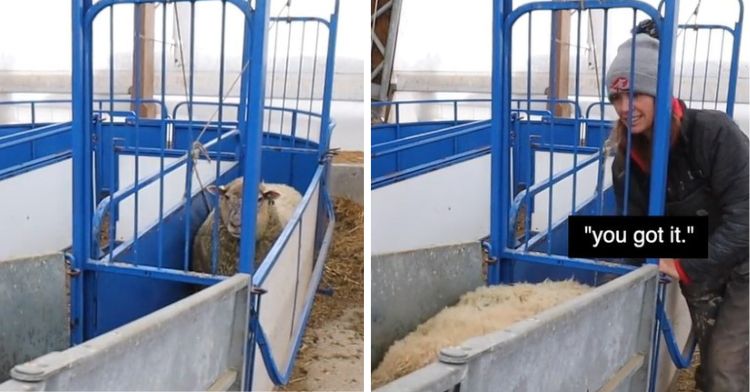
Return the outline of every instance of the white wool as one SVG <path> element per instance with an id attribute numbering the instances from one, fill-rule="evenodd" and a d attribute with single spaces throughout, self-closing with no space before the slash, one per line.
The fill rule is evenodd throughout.
<path id="1" fill-rule="evenodd" d="M 294 211 L 301 201 L 302 197 L 298 191 L 289 185 L 277 183 L 263 183 L 262 186 L 268 191 L 272 190 L 277 192 L 281 195 L 274 200 L 273 206 L 279 219 L 282 228 L 285 227 L 288 222 L 291 218 Z"/>
<path id="2" fill-rule="evenodd" d="M 457 304 L 446 308 L 422 324 L 414 331 L 392 345 L 377 368 L 372 374 L 372 384 L 374 388 L 406 375 L 435 361 L 440 350 L 445 347 L 458 345 L 468 339 L 501 330 L 508 326 L 582 294 L 592 288 L 574 281 L 570 280 L 557 282 L 547 281 L 537 284 L 520 283 L 510 286 L 505 285 L 481 287 L 462 296 Z"/>
<path id="3" fill-rule="evenodd" d="M 260 233 L 256 239 L 256 262 L 264 259 L 272 247 L 291 218 L 295 209 L 301 201 L 302 197 L 300 193 L 288 185 L 275 183 L 261 183 L 260 187 L 264 192 L 275 191 L 280 194 L 269 207 L 271 218 L 265 221 L 267 226 L 257 228 L 256 231 Z"/>

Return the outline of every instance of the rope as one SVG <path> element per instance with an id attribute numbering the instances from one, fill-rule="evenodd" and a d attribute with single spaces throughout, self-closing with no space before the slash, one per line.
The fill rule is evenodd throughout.
<path id="1" fill-rule="evenodd" d="M 183 85 L 185 90 L 185 95 L 186 101 L 188 100 L 187 81 L 186 73 L 185 68 L 184 54 L 184 50 L 180 24 L 179 15 L 177 8 L 177 4 L 176 1 L 173 5 L 176 24 L 177 30 L 178 39 L 177 43 L 179 48 L 180 56 L 180 66 L 182 70 L 183 81 Z"/>
<path id="2" fill-rule="evenodd" d="M 193 141 L 190 158 L 193 162 L 193 171 L 201 189 L 205 189 L 203 182 L 197 169 L 198 160 L 203 156 L 210 163 L 211 159 L 208 151 L 200 140 L 218 113 L 221 108 L 217 107 L 206 122 L 195 140 Z M 234 89 L 251 62 L 247 61 L 237 75 L 224 96 L 222 101 L 225 101 Z M 284 6 L 282 6 L 276 16 L 278 19 L 286 8 L 288 19 L 290 16 L 291 0 L 287 0 Z M 203 199 L 208 209 L 210 209 L 210 203 L 203 192 Z M 272 20 L 267 30 L 268 32 L 274 27 L 276 20 Z M 182 48 L 182 39 L 180 35 L 180 48 Z M 184 75 L 184 66 L 183 68 L 183 78 L 186 84 L 186 79 Z M 179 25 L 178 30 L 179 33 Z"/>

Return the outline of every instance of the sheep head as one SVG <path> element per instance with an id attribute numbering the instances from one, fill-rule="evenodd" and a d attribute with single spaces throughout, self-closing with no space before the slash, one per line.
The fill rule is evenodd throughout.
<path id="1" fill-rule="evenodd" d="M 243 181 L 241 178 L 235 180 L 226 186 L 212 186 L 208 189 L 219 196 L 220 206 L 220 215 L 222 224 L 226 227 L 229 234 L 238 239 L 241 234 L 241 216 L 243 193 L 242 195 Z M 281 195 L 278 192 L 265 189 L 264 185 L 260 184 L 257 198 L 256 221 L 256 227 L 255 240 L 260 237 L 272 218 L 272 207 L 275 199 Z"/>

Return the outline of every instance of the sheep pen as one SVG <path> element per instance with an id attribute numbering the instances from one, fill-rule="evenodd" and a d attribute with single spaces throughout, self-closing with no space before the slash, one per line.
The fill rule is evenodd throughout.
<path id="1" fill-rule="evenodd" d="M 395 342 L 387 351 L 382 361 L 372 374 L 372 387 L 376 388 L 426 366 L 436 360 L 441 348 L 458 345 L 469 338 L 483 335 L 500 330 L 516 322 L 523 320 L 591 290 L 593 288 L 571 280 L 557 282 L 547 281 L 536 284 L 521 283 L 510 286 L 503 285 L 481 287 L 462 296 L 457 304 L 446 308 L 419 326 L 405 337 Z"/>

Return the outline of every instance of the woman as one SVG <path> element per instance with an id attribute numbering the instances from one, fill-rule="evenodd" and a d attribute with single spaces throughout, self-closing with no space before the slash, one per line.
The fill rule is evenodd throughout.
<path id="1" fill-rule="evenodd" d="M 696 385 L 703 391 L 748 391 L 748 138 L 726 114 L 716 111 L 687 109 L 683 102 L 673 98 L 665 211 L 666 216 L 708 215 L 709 221 L 709 257 L 705 259 L 660 259 L 658 270 L 680 281 L 680 286 L 688 304 L 701 355 L 701 363 L 696 373 Z M 609 144 L 616 152 L 612 167 L 613 183 L 620 214 L 633 215 L 647 215 L 654 120 L 659 40 L 645 34 L 638 34 L 620 46 L 607 75 L 609 98 L 617 113 L 618 119 L 611 134 Z M 630 81 L 631 45 L 635 45 L 634 80 Z M 628 204 L 624 206 L 626 178 L 628 182 Z M 631 140 L 630 154 L 626 157 L 628 136 Z M 626 160 L 630 161 L 628 173 Z"/>

